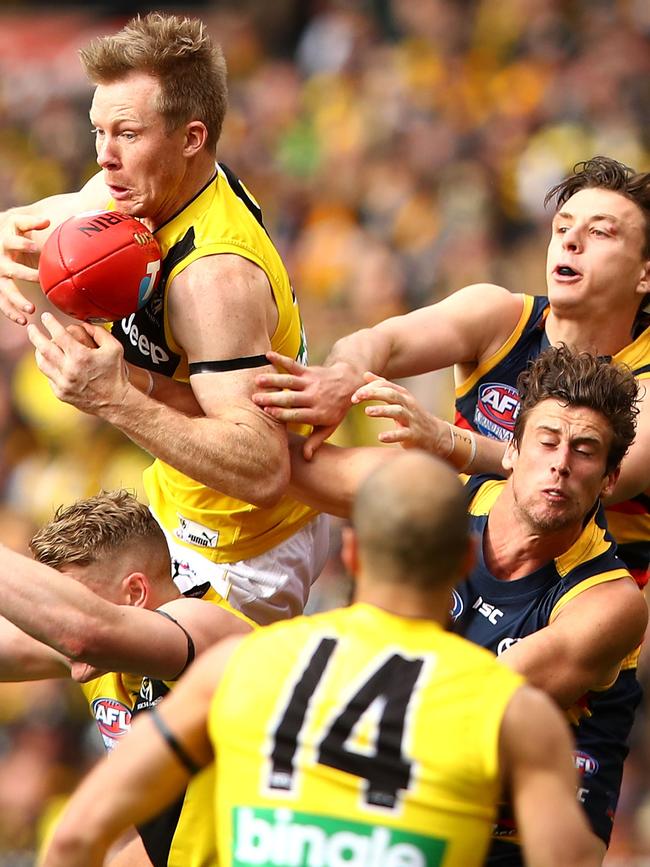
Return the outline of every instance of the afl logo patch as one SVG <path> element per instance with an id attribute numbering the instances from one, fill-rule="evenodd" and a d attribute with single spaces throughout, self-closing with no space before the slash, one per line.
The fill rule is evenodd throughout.
<path id="1" fill-rule="evenodd" d="M 509 433 L 513 432 L 520 405 L 520 398 L 516 389 L 508 385 L 496 383 L 486 383 L 479 388 L 476 414 Z"/>
<path id="2" fill-rule="evenodd" d="M 116 699 L 110 698 L 99 698 L 92 701 L 91 710 L 96 720 L 101 735 L 108 750 L 112 749 L 116 744 L 129 730 L 131 722 L 131 712 L 129 708 Z"/>
<path id="3" fill-rule="evenodd" d="M 521 639 L 519 638 L 513 638 L 508 637 L 501 639 L 497 647 L 497 656 L 501 655 L 504 652 Z"/>
<path id="4" fill-rule="evenodd" d="M 456 590 L 452 589 L 452 604 L 450 614 L 451 619 L 455 621 L 462 613 L 464 609 L 464 606 L 462 598 Z"/>
<path id="5" fill-rule="evenodd" d="M 599 769 L 599 762 L 587 753 L 582 751 L 573 751 L 574 763 L 576 768 L 582 777 L 590 777 L 597 773 Z"/>

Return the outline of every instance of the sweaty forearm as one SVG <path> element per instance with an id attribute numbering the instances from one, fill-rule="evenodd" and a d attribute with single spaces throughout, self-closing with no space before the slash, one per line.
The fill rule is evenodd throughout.
<path id="1" fill-rule="evenodd" d="M 97 413 L 118 428 L 143 449 L 191 478 L 217 491 L 260 507 L 270 507 L 285 493 L 289 477 L 289 459 L 284 427 L 250 404 L 230 402 L 217 416 L 192 418 L 143 394 L 133 387 L 127 389 L 119 403 L 105 404 Z"/>

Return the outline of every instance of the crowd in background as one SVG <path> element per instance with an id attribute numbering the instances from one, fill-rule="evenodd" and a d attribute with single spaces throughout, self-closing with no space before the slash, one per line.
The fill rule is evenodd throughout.
<path id="1" fill-rule="evenodd" d="M 543 207 L 544 193 L 579 160 L 604 153 L 641 170 L 650 170 L 650 4 L 642 0 L 344 0 L 218 3 L 182 7 L 202 17 L 224 49 L 229 66 L 230 106 L 217 156 L 241 177 L 262 206 L 266 226 L 285 259 L 300 302 L 312 361 L 320 362 L 338 336 L 436 300 L 465 284 L 488 281 L 533 294 L 545 292 L 544 265 L 550 215 Z M 20 3 L 0 14 L 0 210 L 80 186 L 97 169 L 88 112 L 91 90 L 76 59 L 76 48 L 124 24 L 125 16 L 90 4 L 54 11 Z M 24 551 L 31 532 L 58 504 L 121 485 L 140 491 L 140 472 L 149 459 L 112 429 L 57 402 L 35 367 L 25 331 L 2 318 L 0 322 L 0 541 Z M 30 686 L 8 685 L 0 688 L 0 867 L 31 865 L 40 828 L 100 750 L 75 686 L 44 683 Z M 650 865 L 650 726 L 643 708 L 637 725 L 612 847 L 606 863 L 614 867 Z M 450 418 L 453 396 L 450 376 L 444 373 L 409 383 L 430 409 Z M 335 530 L 330 561 L 314 592 L 313 607 L 341 602 L 348 592 L 337 557 Z M 354 411 L 336 436 L 343 443 L 375 442 L 376 429 Z M 180 5 L 140 6 L 172 11 Z"/>

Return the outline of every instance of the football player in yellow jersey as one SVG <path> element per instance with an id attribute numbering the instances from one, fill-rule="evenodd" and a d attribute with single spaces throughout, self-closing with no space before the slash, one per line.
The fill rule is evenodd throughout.
<path id="1" fill-rule="evenodd" d="M 132 717 L 161 699 L 194 657 L 223 636 L 248 632 L 251 628 L 241 615 L 227 611 L 207 584 L 202 599 L 181 596 L 172 580 L 170 558 L 163 533 L 147 508 L 125 491 L 116 491 L 81 500 L 58 512 L 54 520 L 40 529 L 30 543 L 36 562 L 2 546 L 2 571 L 0 577 L 0 614 L 8 619 L 0 619 L 0 680 L 29 680 L 68 676 L 80 681 L 107 750 L 112 750 L 129 729 Z M 172 810 L 141 829 L 142 844 L 137 837 L 111 861 L 111 865 L 151 865 L 155 867 L 215 867 L 214 838 L 196 828 L 197 820 L 205 815 L 204 801 L 212 787 L 211 772 L 207 770 L 188 787 L 180 812 Z M 186 826 L 192 825 L 192 840 L 187 839 Z"/>
<path id="2" fill-rule="evenodd" d="M 505 786 L 513 793 L 530 867 L 594 867 L 599 863 L 575 799 L 567 726 L 548 698 L 497 662 L 492 655 L 445 631 L 453 585 L 466 571 L 472 558 L 464 492 L 453 471 L 438 459 L 413 451 L 378 469 L 361 485 L 354 511 L 354 530 L 346 535 L 346 561 L 356 576 L 356 603 L 348 608 L 271 625 L 245 640 L 227 639 L 202 657 L 161 707 L 138 723 L 109 762 L 97 767 L 72 799 L 43 860 L 43 867 L 93 867 L 100 864 L 108 842 L 135 816 L 138 821 L 166 804 L 188 780 L 190 767 L 216 761 L 217 853 L 220 866 L 327 867 L 473 867 L 482 864 L 499 794 Z"/>
<path id="3" fill-rule="evenodd" d="M 307 456 L 356 402 L 379 399 L 384 404 L 366 407 L 368 416 L 394 419 L 395 429 L 380 432 L 379 440 L 420 447 L 447 458 L 461 471 L 502 473 L 501 461 L 520 409 L 515 379 L 545 346 L 565 343 L 572 348 L 611 357 L 629 366 L 641 382 L 650 379 L 650 317 L 644 309 L 650 293 L 650 172 L 638 173 L 611 158 L 599 156 L 578 164 L 570 175 L 548 192 L 545 203 L 556 202 L 547 254 L 546 287 L 548 298 L 521 293 L 526 287 L 505 288 L 484 282 L 462 288 L 440 302 L 385 321 L 340 339 L 334 346 L 324 366 L 305 368 L 291 360 L 271 355 L 288 372 L 260 375 L 257 382 L 266 389 L 253 398 L 277 419 L 323 426 L 305 445 Z M 641 585 L 648 579 L 650 560 L 650 401 L 644 388 L 635 443 L 623 462 L 620 477 L 608 500 L 608 521 L 623 560 Z M 425 410 L 405 387 L 386 381 L 453 366 L 456 383 L 456 427 L 451 427 Z"/>
<path id="4" fill-rule="evenodd" d="M 83 66 L 95 89 L 90 112 L 100 170 L 79 192 L 55 196 L 0 216 L 0 311 L 24 326 L 35 309 L 18 290 L 13 279 L 39 280 L 34 261 L 48 232 L 70 215 L 92 209 L 113 208 L 138 218 L 155 234 L 163 253 L 161 280 L 143 308 L 113 326 L 112 332 L 89 324 L 79 341 L 51 314 L 43 314 L 44 331 L 31 321 L 28 328 L 40 368 L 50 377 L 57 396 L 112 423 L 157 459 L 144 476 L 149 503 L 170 544 L 178 586 L 183 590 L 208 581 L 234 605 L 261 623 L 300 613 L 328 552 L 327 519 L 285 495 L 290 470 L 286 429 L 252 402 L 255 369 L 268 365 L 265 354 L 271 348 L 295 359 L 307 359 L 298 305 L 286 269 L 263 224 L 261 210 L 249 191 L 229 168 L 215 161 L 227 100 L 224 55 L 200 20 L 153 13 L 130 20 L 118 34 L 98 38 L 80 52 Z M 171 407 L 166 401 L 174 380 L 189 382 L 189 404 Z"/>

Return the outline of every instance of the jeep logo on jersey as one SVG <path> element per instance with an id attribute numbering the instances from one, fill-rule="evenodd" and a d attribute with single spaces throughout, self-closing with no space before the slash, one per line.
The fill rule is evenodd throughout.
<path id="1" fill-rule="evenodd" d="M 441 867 L 447 845 L 445 840 L 393 827 L 387 827 L 327 816 L 292 811 L 285 808 L 278 809 L 234 807 L 232 815 L 233 829 L 233 867 L 325 867 L 427 867 Z"/>
<path id="2" fill-rule="evenodd" d="M 145 334 L 141 333 L 135 322 L 135 312 L 127 318 L 122 319 L 120 324 L 124 333 L 133 347 L 137 349 L 139 353 L 146 358 L 150 358 L 154 365 L 159 365 L 162 363 L 169 361 L 169 355 L 164 349 L 149 339 Z M 143 279 L 148 281 L 151 277 L 146 277 Z M 149 288 L 148 282 L 145 291 Z"/>
<path id="3" fill-rule="evenodd" d="M 581 751 L 573 751 L 574 763 L 576 768 L 582 777 L 590 777 L 597 773 L 599 769 L 599 762 L 591 756 L 585 752 Z"/>
<path id="4" fill-rule="evenodd" d="M 450 612 L 450 616 L 455 622 L 462 613 L 464 609 L 464 604 L 462 599 L 459 593 L 454 589 L 452 589 L 452 606 Z"/>
<path id="5" fill-rule="evenodd" d="M 489 436 L 498 438 L 503 440 L 510 439 L 514 428 L 520 405 L 520 399 L 517 390 L 512 386 L 496 383 L 486 383 L 479 388 L 475 417 L 475 423 L 481 432 Z"/>
<path id="6" fill-rule="evenodd" d="M 131 724 L 131 710 L 115 698 L 103 698 L 94 699 L 91 705 L 91 711 L 96 721 L 106 749 L 110 750 L 114 748 L 119 740 L 128 732 Z"/>

